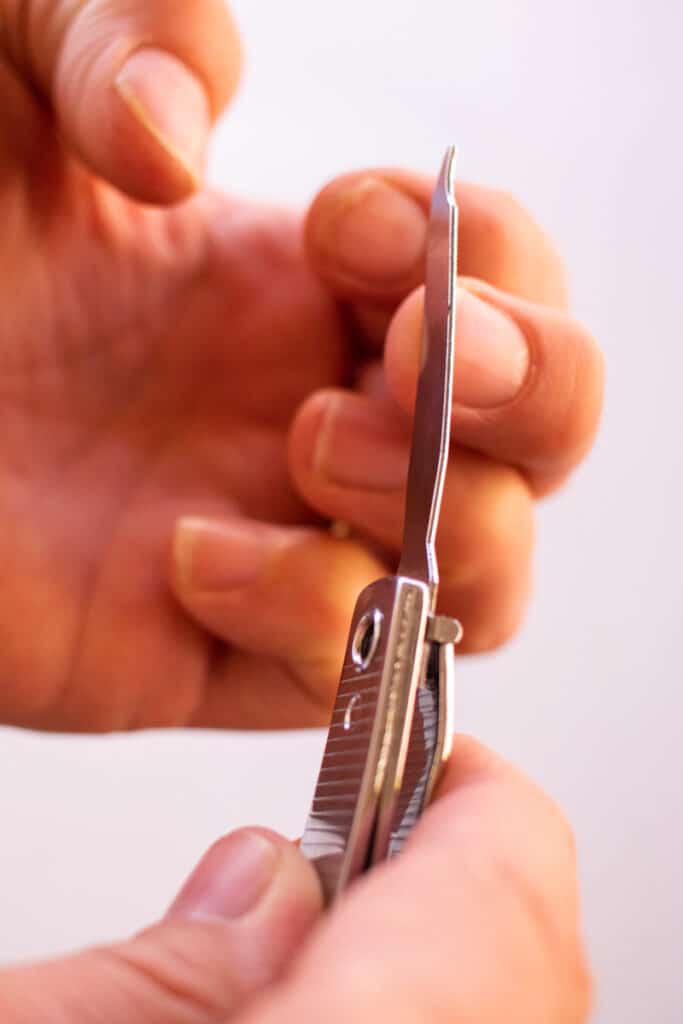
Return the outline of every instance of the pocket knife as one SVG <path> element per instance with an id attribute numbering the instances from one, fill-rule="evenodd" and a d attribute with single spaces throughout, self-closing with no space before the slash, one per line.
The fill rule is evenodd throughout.
<path id="1" fill-rule="evenodd" d="M 327 904 L 333 902 L 357 876 L 399 852 L 430 798 L 444 760 L 449 756 L 453 732 L 454 647 L 463 631 L 458 620 L 435 614 L 438 583 L 435 541 L 450 442 L 458 214 L 454 193 L 455 150 L 447 150 L 433 196 L 427 237 L 425 310 L 406 497 L 404 536 L 397 574 L 375 581 L 361 592 L 354 611 L 338 691 L 313 801 L 300 847 L 318 871 Z"/>

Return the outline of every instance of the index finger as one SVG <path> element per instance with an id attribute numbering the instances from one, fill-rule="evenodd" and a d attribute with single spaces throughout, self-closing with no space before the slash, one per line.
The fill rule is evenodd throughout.
<path id="1" fill-rule="evenodd" d="M 424 260 L 427 222 L 434 179 L 401 170 L 384 168 L 339 176 L 322 190 L 313 203 L 306 221 L 307 248 L 311 264 L 337 296 L 351 301 L 369 327 L 374 339 L 381 342 L 387 313 L 424 279 Z M 568 297 L 562 261 L 547 234 L 525 209 L 507 192 L 466 183 L 455 183 L 460 214 L 458 267 L 463 275 L 476 278 L 518 297 L 564 309 Z"/>
<path id="2" fill-rule="evenodd" d="M 492 1024 L 504 1019 L 569 1024 L 585 1020 L 589 999 L 589 982 L 580 951 L 573 843 L 568 828 L 554 804 L 516 770 L 472 740 L 459 739 L 436 800 L 417 825 L 403 854 L 374 870 L 355 885 L 315 933 L 290 977 L 245 1019 L 251 1024 L 283 1024 L 303 1020 L 376 1022 L 473 1021 Z"/>

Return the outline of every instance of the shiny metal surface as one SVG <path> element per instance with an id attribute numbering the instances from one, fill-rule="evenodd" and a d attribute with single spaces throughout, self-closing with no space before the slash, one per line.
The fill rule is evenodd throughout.
<path id="1" fill-rule="evenodd" d="M 448 455 L 450 436 L 455 315 L 455 284 L 457 269 L 457 240 L 458 212 L 454 193 L 455 151 L 451 146 L 444 159 L 433 197 L 427 242 L 425 312 L 408 481 L 402 557 L 398 569 L 399 575 L 424 580 L 434 590 L 439 582 L 434 546 Z"/>
<path id="2" fill-rule="evenodd" d="M 343 668 L 315 794 L 301 846 L 318 870 L 327 903 L 332 902 L 353 879 L 373 865 L 399 852 L 428 801 L 449 748 L 453 729 L 453 647 L 463 633 L 458 621 L 434 614 L 438 581 L 434 544 L 450 441 L 455 281 L 457 246 L 457 211 L 453 194 L 454 150 L 448 149 L 435 190 L 428 234 L 424 331 L 407 490 L 404 547 L 398 575 L 376 581 L 361 593 L 353 614 Z"/>
<path id="3" fill-rule="evenodd" d="M 455 728 L 454 687 L 454 648 L 452 642 L 429 645 L 427 668 L 418 689 L 410 736 L 408 756 L 396 809 L 387 856 L 391 857 L 400 851 L 422 812 L 430 800 L 444 763 L 450 756 Z"/>
<path id="4" fill-rule="evenodd" d="M 396 805 L 387 852 L 387 857 L 392 857 L 401 850 L 427 802 L 430 784 L 436 762 L 441 763 L 438 746 L 440 727 L 439 680 L 435 671 L 427 671 L 417 693 L 410 734 L 409 751 L 402 782 Z M 431 664 L 436 647 L 428 655 Z"/>
<path id="5" fill-rule="evenodd" d="M 312 807 L 301 843 L 302 851 L 316 864 L 327 900 L 332 900 L 344 886 L 367 867 L 378 840 L 388 846 L 393 805 L 387 804 L 386 793 L 395 794 L 406 758 L 415 693 L 419 679 L 430 598 L 429 588 L 421 582 L 389 577 L 373 583 L 360 594 L 354 614 L 340 682 Z M 358 625 L 369 612 L 378 611 L 382 614 L 383 629 L 371 662 L 363 669 L 353 659 L 353 645 Z"/>

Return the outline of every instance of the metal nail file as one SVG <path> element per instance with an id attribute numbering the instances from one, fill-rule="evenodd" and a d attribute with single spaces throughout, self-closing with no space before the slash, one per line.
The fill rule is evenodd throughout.
<path id="1" fill-rule="evenodd" d="M 399 852 L 428 801 L 443 763 L 449 754 L 453 728 L 454 647 L 463 634 L 459 621 L 436 614 L 438 582 L 435 541 L 450 441 L 458 214 L 454 193 L 455 150 L 447 151 L 433 195 L 427 238 L 425 311 L 407 490 L 403 547 L 397 574 L 375 581 L 360 594 L 353 616 L 339 687 L 310 814 L 300 847 L 318 870 L 327 903 L 333 902 L 358 875 Z"/>

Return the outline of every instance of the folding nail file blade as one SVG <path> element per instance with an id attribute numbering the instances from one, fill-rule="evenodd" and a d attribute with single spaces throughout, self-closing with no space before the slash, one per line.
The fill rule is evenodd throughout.
<path id="1" fill-rule="evenodd" d="M 457 264 L 457 241 L 458 211 L 454 196 L 455 149 L 447 151 L 433 195 L 426 258 L 425 309 L 413 430 L 413 439 L 408 478 L 402 555 L 398 570 L 399 575 L 424 580 L 436 592 L 438 573 L 434 547 L 450 443 L 455 315 L 454 301 Z"/>
<path id="2" fill-rule="evenodd" d="M 379 580 L 362 591 L 354 612 L 340 682 L 313 803 L 301 845 L 318 870 L 327 901 L 333 900 L 352 879 L 376 862 L 396 852 L 422 809 L 445 728 L 435 686 L 428 684 L 431 644 L 427 642 L 427 627 L 435 608 L 438 577 L 434 546 L 449 446 L 454 330 L 454 304 L 457 249 L 457 211 L 453 189 L 455 153 L 448 150 L 434 192 L 427 241 L 425 312 L 407 493 L 403 552 L 398 575 Z"/>

